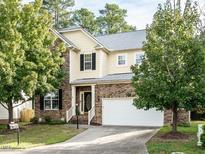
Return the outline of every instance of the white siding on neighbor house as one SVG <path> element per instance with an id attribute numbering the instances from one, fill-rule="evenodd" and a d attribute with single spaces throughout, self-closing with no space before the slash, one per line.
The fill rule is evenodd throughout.
<path id="1" fill-rule="evenodd" d="M 29 101 L 25 103 L 15 108 L 14 107 L 13 113 L 14 119 L 19 119 L 20 117 L 20 113 L 23 109 L 27 108 L 25 109 L 32 109 L 32 101 Z M 8 112 L 1 104 L 0 106 L 0 120 L 7 120 L 8 118 Z"/>

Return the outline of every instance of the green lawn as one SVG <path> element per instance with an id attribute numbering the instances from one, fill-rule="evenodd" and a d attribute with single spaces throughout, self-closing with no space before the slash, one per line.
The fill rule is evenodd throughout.
<path id="1" fill-rule="evenodd" d="M 71 128 L 65 125 L 50 125 L 44 124 L 40 125 L 27 125 L 23 124 L 25 125 L 21 125 L 22 131 L 21 129 L 20 138 L 20 146 L 17 146 L 16 139 L 16 133 L 14 132 L 2 132 L 3 128 L 4 130 L 6 126 L 4 125 L 0 125 L 0 148 L 26 148 L 34 147 L 44 145 L 52 144 L 62 142 L 67 140 L 78 134 L 84 130 L 85 129 L 80 129 L 78 130 L 74 128 Z"/>
<path id="2" fill-rule="evenodd" d="M 205 148 L 202 148 L 197 146 L 197 139 L 196 134 L 197 136 L 197 131 L 198 123 L 204 123 L 205 125 L 205 122 L 192 122 L 191 125 L 191 127 L 178 127 L 179 132 L 191 135 L 191 138 L 187 140 L 162 140 L 162 139 L 158 137 L 168 132 L 171 130 L 171 127 L 169 126 L 162 127 L 158 133 L 147 143 L 147 147 L 149 152 L 149 154 L 171 154 L 171 152 L 183 152 L 186 154 L 205 154 Z"/>

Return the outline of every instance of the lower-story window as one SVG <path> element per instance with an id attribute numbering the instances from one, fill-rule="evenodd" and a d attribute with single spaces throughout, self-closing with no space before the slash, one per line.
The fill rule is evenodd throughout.
<path id="1" fill-rule="evenodd" d="M 57 92 L 51 92 L 53 93 L 49 93 L 44 96 L 44 109 L 47 110 L 58 110 L 59 108 L 59 93 Z"/>

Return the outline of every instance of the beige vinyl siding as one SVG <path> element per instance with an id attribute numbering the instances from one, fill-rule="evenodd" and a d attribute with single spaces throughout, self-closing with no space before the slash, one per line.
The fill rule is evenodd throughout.
<path id="1" fill-rule="evenodd" d="M 92 50 L 90 51 L 94 50 L 97 44 L 96 42 L 83 32 L 81 30 L 77 30 L 75 31 L 67 32 L 63 34 L 66 37 L 73 43 L 82 51 L 88 51 Z"/>
<path id="2" fill-rule="evenodd" d="M 76 31 L 68 32 L 63 35 L 66 37 L 74 43 L 80 50 L 81 51 L 77 52 L 71 51 L 70 56 L 70 81 L 73 81 L 78 79 L 87 78 L 99 78 L 101 73 L 100 72 L 100 61 L 102 61 L 98 58 L 102 57 L 100 55 L 105 51 L 96 51 L 95 48 L 97 44 L 94 40 L 93 40 L 87 35 L 83 32 L 79 30 Z M 96 70 L 88 70 L 80 71 L 80 54 L 93 54 L 91 53 L 96 53 Z"/>
<path id="3" fill-rule="evenodd" d="M 66 37 L 76 45 L 80 50 L 81 51 L 77 52 L 71 50 L 70 55 L 70 81 L 73 81 L 78 79 L 89 78 L 100 78 L 108 74 L 122 73 L 126 73 L 131 72 L 130 67 L 135 64 L 135 60 L 136 54 L 137 52 L 141 52 L 141 50 L 133 50 L 117 51 L 113 51 L 109 53 L 106 52 L 102 49 L 97 49 L 96 51 L 95 47 L 99 45 L 97 42 L 84 32 L 80 30 L 75 30 L 77 31 L 72 31 L 62 34 Z M 80 71 L 80 54 L 90 54 L 92 53 L 96 53 L 96 70 L 88 70 Z M 118 59 L 117 55 L 125 54 L 126 56 L 126 65 L 124 66 L 119 66 L 117 65 Z"/>
<path id="4" fill-rule="evenodd" d="M 99 62 L 100 67 L 99 65 L 100 71 L 100 77 L 102 77 L 106 75 L 107 75 L 108 71 L 108 54 L 101 50 L 98 51 L 100 55 Z"/>
<path id="5" fill-rule="evenodd" d="M 136 54 L 137 52 L 141 52 L 141 50 L 128 50 L 124 51 L 115 51 L 110 54 L 108 60 L 108 74 L 122 73 L 126 73 L 131 72 L 131 71 L 130 67 L 135 64 L 135 60 Z M 126 65 L 124 66 L 120 66 L 117 64 L 118 60 L 118 55 L 126 55 Z"/>

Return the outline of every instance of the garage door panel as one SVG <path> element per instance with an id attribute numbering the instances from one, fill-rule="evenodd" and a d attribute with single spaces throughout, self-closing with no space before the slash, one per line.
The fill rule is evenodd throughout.
<path id="1" fill-rule="evenodd" d="M 133 104 L 133 99 L 121 98 L 119 99 L 105 99 L 103 100 L 103 104 L 102 121 L 103 125 L 113 125 L 132 126 L 162 126 L 163 124 L 164 115 L 163 112 L 157 111 L 155 109 L 151 109 L 147 111 L 137 109 Z"/>

